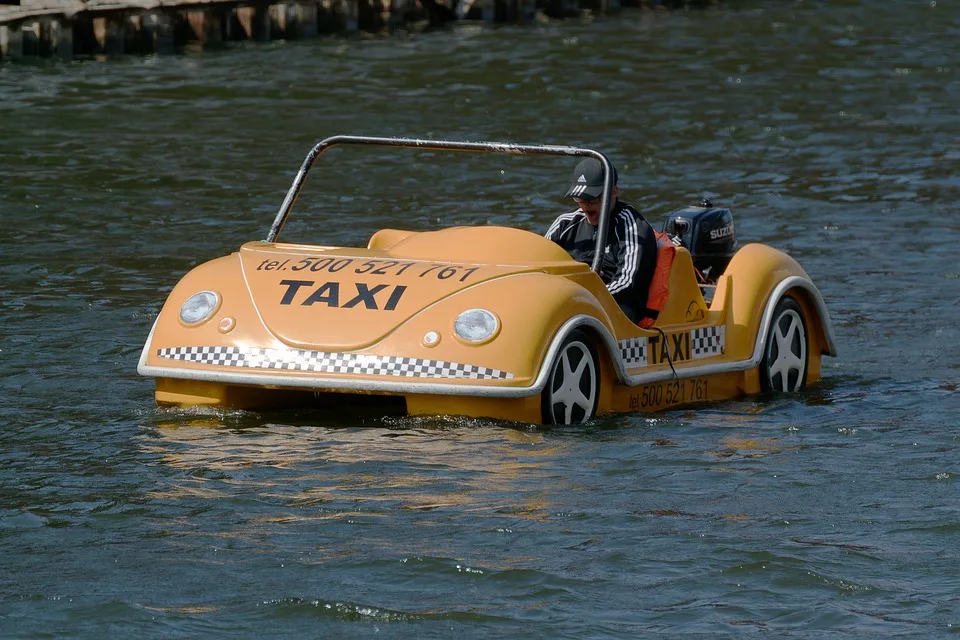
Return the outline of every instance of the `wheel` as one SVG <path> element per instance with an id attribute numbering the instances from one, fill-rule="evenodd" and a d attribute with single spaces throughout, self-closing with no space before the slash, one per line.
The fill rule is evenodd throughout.
<path id="1" fill-rule="evenodd" d="M 796 392 L 806 384 L 808 361 L 807 357 L 808 345 L 807 329 L 803 311 L 794 298 L 784 297 L 776 305 L 766 342 L 760 368 L 760 380 L 762 391 Z"/>
<path id="2" fill-rule="evenodd" d="M 589 337 L 583 331 L 574 330 L 563 341 L 555 359 L 550 365 L 551 369 L 547 384 L 542 394 L 542 416 L 544 424 L 578 424 L 586 422 L 595 415 L 599 397 L 600 371 L 596 349 Z"/>

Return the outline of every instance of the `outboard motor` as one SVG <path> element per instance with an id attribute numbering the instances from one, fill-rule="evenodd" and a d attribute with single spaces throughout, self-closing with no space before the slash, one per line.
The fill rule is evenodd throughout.
<path id="1" fill-rule="evenodd" d="M 716 208 L 709 200 L 703 199 L 699 205 L 685 208 L 669 214 L 663 225 L 663 231 L 679 240 L 681 245 L 690 252 L 694 266 L 708 283 L 715 283 L 738 249 L 732 213 L 728 208 Z"/>

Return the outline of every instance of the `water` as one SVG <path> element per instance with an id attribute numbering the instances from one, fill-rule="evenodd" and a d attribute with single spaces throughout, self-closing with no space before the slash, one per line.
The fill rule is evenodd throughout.
<path id="1" fill-rule="evenodd" d="M 65 63 L 42 60 L 0 66 L 0 637 L 504 637 L 559 638 L 635 637 L 659 631 L 678 637 L 730 637 L 765 631 L 780 637 L 939 637 L 960 629 L 957 388 L 960 383 L 960 218 L 957 213 L 960 82 L 955 58 L 960 12 L 952 2 L 854 1 L 745 3 L 717 11 L 623 15 L 616 19 L 486 29 L 467 27 L 413 37 L 328 39 L 244 47 L 200 55 Z M 705 195 L 734 210 L 740 238 L 770 243 L 796 256 L 818 284 L 832 313 L 841 357 L 826 359 L 822 383 L 794 397 L 745 399 L 692 410 L 608 417 L 586 428 L 545 429 L 455 418 L 405 419 L 346 414 L 171 411 L 154 409 L 151 382 L 134 373 L 139 351 L 166 293 L 188 268 L 264 235 L 304 154 L 316 139 L 339 132 L 587 145 L 607 151 L 620 168 L 622 196 L 654 220 Z M 489 222 L 543 230 L 560 210 L 569 168 L 563 160 L 364 151 L 333 150 L 316 169 L 285 233 L 287 238 L 356 245 L 382 226 L 427 228 Z"/>

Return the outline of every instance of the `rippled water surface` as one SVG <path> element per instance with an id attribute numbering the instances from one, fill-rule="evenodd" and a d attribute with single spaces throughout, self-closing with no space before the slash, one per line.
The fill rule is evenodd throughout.
<path id="1" fill-rule="evenodd" d="M 844 2 L 740 2 L 719 10 L 684 13 L 625 13 L 613 19 L 494 28 L 465 27 L 415 36 L 335 38 L 234 48 L 200 55 L 0 66 L 0 637 L 514 637 L 555 638 L 740 636 L 760 632 L 799 637 L 943 636 L 960 628 L 960 429 L 960 251 L 960 83 L 957 66 L 960 6 L 950 1 L 851 0 Z M 818 284 L 832 313 L 841 357 L 825 361 L 823 382 L 794 397 L 744 399 L 693 410 L 605 418 L 585 428 L 546 429 L 455 418 L 403 419 L 347 413 L 213 413 L 155 410 L 151 382 L 135 375 L 138 353 L 167 291 L 193 265 L 263 236 L 303 156 L 315 140 L 339 132 L 586 145 L 606 150 L 620 169 L 622 194 L 654 221 L 704 195 L 734 209 L 740 239 L 766 242 L 794 254 Z M 506 224 L 541 231 L 565 205 L 561 199 L 570 167 L 563 160 L 335 149 L 312 174 L 287 237 L 327 243 L 363 243 L 379 227 L 435 228 L 452 224 Z"/>

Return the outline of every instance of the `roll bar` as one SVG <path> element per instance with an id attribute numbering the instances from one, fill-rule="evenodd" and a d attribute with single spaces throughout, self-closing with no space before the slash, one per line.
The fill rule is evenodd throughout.
<path id="1" fill-rule="evenodd" d="M 595 254 L 591 269 L 599 274 L 603 258 L 607 235 L 612 191 L 612 165 L 604 154 L 590 149 L 566 146 L 540 145 L 528 145 L 499 142 L 474 142 L 362 136 L 354 135 L 336 135 L 317 142 L 306 156 L 283 201 L 265 241 L 269 243 L 276 242 L 290 212 L 303 186 L 307 174 L 317 159 L 330 148 L 339 145 L 364 145 L 402 147 L 429 150 L 440 150 L 503 153 L 518 155 L 548 155 L 593 157 L 600 162 L 604 176 L 601 212 L 598 223 Z"/>

